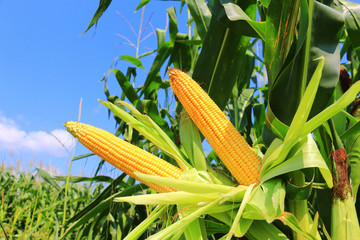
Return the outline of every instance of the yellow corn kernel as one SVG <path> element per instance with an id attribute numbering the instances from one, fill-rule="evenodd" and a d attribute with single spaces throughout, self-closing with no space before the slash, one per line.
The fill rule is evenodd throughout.
<path id="1" fill-rule="evenodd" d="M 81 142 L 84 146 L 103 159 L 130 176 L 138 180 L 133 172 L 135 172 L 179 179 L 182 170 L 160 158 L 144 150 L 125 141 L 106 131 L 87 124 L 69 121 L 65 123 L 68 132 L 69 132 Z M 170 192 L 175 190 L 166 186 L 165 186 L 143 181 L 143 183 L 147 185 L 158 192 Z"/>
<path id="2" fill-rule="evenodd" d="M 208 141 L 230 172 L 241 185 L 249 185 L 259 181 L 259 172 L 261 165 L 261 160 L 247 143 L 243 137 L 239 133 L 226 116 L 208 95 L 190 76 L 178 69 L 174 68 L 169 68 L 168 73 L 171 86 L 173 91 L 188 113 L 193 121 Z"/>

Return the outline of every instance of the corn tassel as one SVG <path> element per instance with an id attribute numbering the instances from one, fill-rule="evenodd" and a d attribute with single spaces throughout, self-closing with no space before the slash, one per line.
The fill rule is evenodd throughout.
<path id="1" fill-rule="evenodd" d="M 173 91 L 196 125 L 208 141 L 230 172 L 241 185 L 249 185 L 258 182 L 259 178 L 259 172 L 261 165 L 261 160 L 243 138 L 220 109 L 208 95 L 190 76 L 178 69 L 171 67 L 168 71 L 170 82 Z"/>
<path id="2" fill-rule="evenodd" d="M 135 179 L 139 180 L 133 172 L 137 172 L 154 175 L 179 179 L 182 170 L 148 152 L 125 141 L 106 131 L 87 124 L 69 121 L 65 123 L 68 132 L 69 132 L 81 142 L 84 146 L 103 159 Z M 143 183 L 147 185 L 158 192 L 170 192 L 175 190 L 166 186 L 165 186 L 143 181 Z"/>

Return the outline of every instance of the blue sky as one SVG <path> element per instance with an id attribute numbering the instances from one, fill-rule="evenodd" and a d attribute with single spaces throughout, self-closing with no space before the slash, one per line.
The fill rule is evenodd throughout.
<path id="1" fill-rule="evenodd" d="M 101 19 L 97 27 L 82 35 L 98 6 L 99 0 L 55 1 L 25 0 L 0 0 L 0 26 L 1 32 L 0 45 L 0 162 L 15 166 L 20 159 L 22 169 L 27 169 L 31 166 L 52 166 L 58 169 L 60 174 L 66 174 L 69 161 L 71 156 L 72 140 L 64 131 L 63 123 L 70 120 L 78 120 L 79 99 L 83 98 L 82 104 L 81 121 L 114 132 L 115 124 L 112 118 L 108 119 L 107 111 L 96 99 L 106 99 L 103 90 L 103 83 L 99 81 L 106 74 L 115 58 L 124 54 L 135 55 L 135 48 L 120 43 L 126 42 L 117 33 L 127 37 L 131 41 L 136 42 L 136 36 L 119 13 L 130 22 L 137 34 L 141 16 L 141 9 L 137 13 L 133 13 L 140 1 L 114 1 Z M 181 6 L 176 2 L 152 1 L 146 7 L 144 17 L 146 21 L 152 14 L 151 23 L 154 28 L 164 29 L 166 25 L 166 9 L 172 5 Z M 72 174 L 91 174 L 96 168 L 99 158 L 93 157 L 86 160 L 75 162 L 72 169 Z M 149 51 L 145 48 L 156 49 L 156 36 L 152 35 L 141 44 L 140 52 Z M 114 79 L 110 78 L 109 87 L 112 94 L 120 94 L 120 89 L 116 84 Z M 75 155 L 89 152 L 78 144 Z M 63 146 L 49 133 L 55 135 L 70 151 L 65 151 Z M 145 63 L 145 68 L 150 69 L 151 56 Z M 128 65 L 117 64 L 120 69 L 125 70 Z M 146 35 L 151 33 L 152 29 L 148 27 Z M 181 16 L 186 16 L 184 11 Z"/>

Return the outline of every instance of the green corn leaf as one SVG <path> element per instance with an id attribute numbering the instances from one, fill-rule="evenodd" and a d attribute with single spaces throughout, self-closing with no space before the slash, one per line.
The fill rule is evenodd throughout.
<path id="1" fill-rule="evenodd" d="M 102 15 L 107 9 L 111 3 L 113 1 L 111 0 L 100 0 L 98 8 L 95 13 L 90 22 L 87 28 L 84 32 L 85 33 L 93 26 L 95 25 L 96 26 L 99 20 Z"/>
<path id="2" fill-rule="evenodd" d="M 328 107 L 323 110 L 318 114 L 312 118 L 307 122 L 302 130 L 301 135 L 304 136 L 312 132 L 313 131 L 329 119 L 352 103 L 360 91 L 360 82 L 357 82 L 347 91 L 334 103 Z"/>
<path id="3" fill-rule="evenodd" d="M 302 1 L 295 1 L 274 1 L 270 3 L 266 19 L 266 34 L 264 59 L 267 64 L 269 77 L 270 88 L 273 89 L 273 81 L 279 81 L 275 80 L 287 58 L 292 45 L 296 46 L 296 52 L 297 54 L 304 43 L 306 35 L 306 31 L 308 26 L 308 13 L 307 4 Z M 300 29 L 299 38 L 295 44 L 296 39 L 292 37 L 294 33 L 295 26 L 299 18 Z M 296 80 L 289 78 L 293 81 Z"/>
<path id="4" fill-rule="evenodd" d="M 255 36 L 260 38 L 265 41 L 265 24 L 260 22 L 258 22 L 251 18 L 246 11 L 246 9 L 244 12 L 244 6 L 235 4 L 232 2 L 228 0 L 220 0 L 221 4 L 225 11 L 227 18 L 233 22 L 229 24 L 229 26 L 232 30 L 239 31 L 241 31 L 239 33 L 244 35 L 247 36 Z M 246 24 L 245 27 L 243 22 L 245 22 L 253 29 L 246 29 Z M 251 6 L 253 2 L 252 1 L 248 1 L 245 3 Z M 256 36 L 251 30 L 255 32 L 256 32 Z M 220 15 L 219 11 L 217 15 Z M 245 4 L 243 3 L 238 3 L 241 4 Z M 238 24 L 240 25 L 236 25 L 236 23 Z M 215 10 L 218 11 L 220 10 Z"/>
<path id="5" fill-rule="evenodd" d="M 103 200 L 97 204 L 97 205 L 92 208 L 77 220 L 70 224 L 63 235 L 62 235 L 60 239 L 63 239 L 75 229 L 81 226 L 90 219 L 97 216 L 100 213 L 105 209 L 112 203 L 114 198 L 118 197 L 123 196 L 133 195 L 134 193 L 146 188 L 147 187 L 143 184 L 138 184 L 140 185 L 134 185 L 127 188 L 118 193 L 114 194 L 108 198 Z"/>
<path id="6" fill-rule="evenodd" d="M 250 42 L 250 37 L 244 36 L 234 31 L 226 26 L 215 17 L 213 16 L 210 22 L 209 29 L 203 43 L 201 51 L 196 63 L 192 76 L 209 95 L 219 107 L 220 109 L 224 109 L 231 94 L 231 92 L 237 80 L 241 74 L 240 70 L 246 71 L 240 67 L 247 61 L 246 52 Z M 255 19 L 256 15 L 256 8 L 254 8 L 253 1 L 239 1 L 245 11 L 250 17 Z M 240 79 L 243 81 L 247 81 L 247 79 Z"/>
<path id="7" fill-rule="evenodd" d="M 151 95 L 158 89 L 158 85 L 155 80 L 156 77 L 159 73 L 161 68 L 170 55 L 172 51 L 173 47 L 173 43 L 169 41 L 167 41 L 163 43 L 159 47 L 157 51 L 157 54 L 147 75 L 144 85 L 142 89 L 141 94 L 142 95 L 144 94 L 146 99 L 151 99 Z"/>
<path id="8" fill-rule="evenodd" d="M 134 240 L 139 238 L 150 226 L 156 220 L 160 217 L 167 208 L 167 205 L 159 205 L 150 213 L 148 217 L 131 231 L 124 239 L 125 240 Z"/>
<path id="9" fill-rule="evenodd" d="M 67 226 L 75 222 L 81 218 L 85 215 L 92 209 L 96 207 L 101 202 L 111 196 L 112 192 L 115 187 L 115 186 L 120 185 L 125 188 L 129 186 L 127 184 L 126 186 L 123 180 L 127 175 L 124 173 L 123 173 L 112 182 L 103 192 L 86 207 L 82 210 L 80 211 L 70 219 L 67 222 L 65 226 Z M 121 184 L 124 183 L 124 185 Z"/>
<path id="10" fill-rule="evenodd" d="M 360 121 L 356 122 L 355 124 L 351 124 L 351 125 L 344 133 L 340 135 L 340 139 L 343 141 L 349 138 L 353 139 L 355 136 L 355 139 L 358 135 L 359 137 L 360 131 Z M 351 143 L 351 140 L 350 141 Z"/>
<path id="11" fill-rule="evenodd" d="M 42 178 L 57 190 L 60 191 L 61 191 L 61 189 L 55 181 L 53 177 L 51 177 L 51 175 L 47 172 L 39 168 L 36 168 L 37 172 L 38 170 L 38 175 Z"/>
<path id="12" fill-rule="evenodd" d="M 142 63 L 138 58 L 128 55 L 121 55 L 119 60 L 121 60 L 129 62 L 135 65 L 135 66 L 140 68 L 144 70 L 145 72 L 145 70 Z"/>
<path id="13" fill-rule="evenodd" d="M 354 200 L 355 198 L 356 200 L 360 182 L 360 120 L 359 122 L 351 126 L 344 134 L 346 138 L 345 144 L 346 148 L 346 151 L 348 155 L 348 163 L 350 166 L 350 180 Z M 351 133 L 347 132 L 351 131 Z"/>
<path id="14" fill-rule="evenodd" d="M 209 27 L 211 15 L 211 13 L 205 1 L 201 0 L 188 0 L 187 3 L 190 12 L 196 24 L 196 27 L 199 35 L 201 39 L 204 39 Z"/>
<path id="15" fill-rule="evenodd" d="M 268 65 L 272 62 L 273 70 L 268 70 L 269 82 L 269 104 L 272 111 L 278 119 L 286 125 L 290 125 L 296 111 L 299 103 L 302 98 L 310 78 L 317 67 L 318 63 L 314 59 L 322 56 L 325 58 L 324 69 L 320 83 L 317 92 L 316 97 L 309 116 L 312 117 L 324 109 L 328 104 L 331 98 L 339 77 L 340 58 L 339 55 L 339 37 L 344 23 L 342 14 L 336 10 L 317 1 L 309 1 L 309 6 L 307 6 L 307 1 L 300 0 L 301 10 L 299 13 L 299 32 L 297 37 L 290 36 L 287 31 L 281 31 L 281 26 L 287 27 L 284 25 L 279 25 L 280 29 L 276 28 L 279 34 L 278 39 L 282 39 L 288 37 L 288 41 L 294 40 L 289 51 L 288 57 L 279 59 L 271 54 L 273 44 L 276 44 L 276 50 L 280 54 L 283 50 L 282 44 L 277 45 L 276 41 L 277 35 L 273 33 L 269 33 L 272 41 L 265 43 L 269 48 L 269 57 L 265 60 L 268 69 L 272 68 Z M 278 0 L 270 3 L 269 9 L 272 4 L 287 4 Z M 281 24 L 289 24 L 281 20 Z M 275 62 L 280 60 L 282 64 Z M 276 15 L 276 9 L 274 9 L 274 14 Z M 285 8 L 284 11 L 289 11 Z M 288 35 L 284 36 L 285 32 Z"/>
<path id="16" fill-rule="evenodd" d="M 251 103 L 255 89 L 244 89 L 241 93 L 239 98 L 238 99 L 237 94 L 234 95 L 236 95 L 234 100 L 232 110 L 230 107 L 230 113 L 229 111 L 230 118 L 232 121 L 234 125 L 238 130 L 242 130 L 245 128 L 247 120 L 245 112 L 246 109 Z M 233 88 L 237 90 L 236 91 L 240 90 L 235 87 Z M 233 92 L 234 94 L 234 89 Z"/>
<path id="17" fill-rule="evenodd" d="M 180 232 L 184 232 L 188 224 L 189 224 L 202 215 L 212 211 L 217 208 L 221 199 L 220 197 L 219 199 L 215 200 L 204 206 L 200 208 L 191 214 L 181 219 L 175 223 L 148 238 L 148 240 L 153 240 L 157 239 L 162 240 L 168 239 L 172 237 L 172 235 L 176 234 Z"/>
<path id="18" fill-rule="evenodd" d="M 170 41 L 174 46 L 176 38 L 178 31 L 178 26 L 177 19 L 174 6 L 172 7 L 167 9 L 167 13 L 169 17 L 169 31 Z"/>
<path id="19" fill-rule="evenodd" d="M 349 1 L 344 1 L 340 0 L 339 2 L 343 5 L 343 9 L 345 18 L 345 27 L 348 33 L 348 36 L 350 40 L 352 46 L 356 52 L 356 53 L 359 59 L 360 55 L 360 16 L 359 3 L 357 3 Z"/>
<path id="20" fill-rule="evenodd" d="M 114 73 L 116 78 L 124 93 L 129 100 L 132 104 L 136 105 L 137 103 L 140 99 L 136 91 L 132 85 L 129 80 L 120 70 L 116 69 L 113 69 L 109 71 L 111 71 Z"/>
<path id="21" fill-rule="evenodd" d="M 89 153 L 87 154 L 83 154 L 72 158 L 71 161 L 75 161 L 78 160 L 92 156 L 96 155 L 93 153 Z"/>
<path id="22" fill-rule="evenodd" d="M 175 42 L 173 50 L 166 68 L 171 67 L 172 63 L 174 67 L 186 71 L 191 71 L 192 69 L 198 54 L 197 51 L 194 55 L 193 47 L 194 41 L 190 40 L 187 39 L 189 39 L 189 35 L 187 34 L 177 33 Z M 195 47 L 196 50 L 199 47 Z"/>
<path id="23" fill-rule="evenodd" d="M 269 6 L 270 2 L 270 0 L 260 0 L 260 1 L 264 6 L 265 7 L 267 8 Z"/>
<path id="24" fill-rule="evenodd" d="M 150 0 L 141 0 L 141 1 L 137 7 L 135 11 L 136 12 L 141 8 L 145 6 L 149 1 L 150 3 Z"/>
<path id="25" fill-rule="evenodd" d="M 287 131 L 284 139 L 284 143 L 283 150 L 281 156 L 277 159 L 277 163 L 283 161 L 286 156 L 295 142 L 303 137 L 298 133 L 303 129 L 306 122 L 310 113 L 317 91 L 321 78 L 325 60 L 325 59 L 321 57 L 318 65 L 301 100 L 295 115 L 292 120 L 290 127 L 286 131 L 286 127 L 283 127 L 284 124 L 279 121 L 275 121 L 276 119 L 275 114 L 271 121 L 269 118 L 269 114 L 272 113 L 271 108 L 267 114 L 268 126 L 273 127 L 280 127 L 279 129 L 275 129 L 271 130 L 275 133 L 279 133 L 281 137 Z M 267 167 L 264 163 L 265 168 Z"/>
<path id="26" fill-rule="evenodd" d="M 161 29 L 156 29 L 157 43 L 158 50 L 165 42 L 166 32 L 166 31 Z"/>
<path id="27" fill-rule="evenodd" d="M 308 85 L 304 94 L 297 110 L 288 131 L 284 140 L 285 141 L 298 138 L 300 132 L 304 126 L 307 120 L 311 110 L 317 91 L 322 76 L 323 66 L 324 68 L 325 59 L 321 57 L 318 65 Z"/>
<path id="28" fill-rule="evenodd" d="M 108 176 L 101 176 L 97 175 L 99 176 L 87 177 L 82 177 L 70 176 L 69 178 L 69 182 L 77 183 L 78 182 L 84 182 L 88 181 L 93 182 L 105 182 L 112 183 L 114 179 Z M 61 181 L 66 181 L 67 176 L 57 176 L 53 178 Z"/>
<path id="29" fill-rule="evenodd" d="M 316 144 L 310 134 L 306 139 L 298 144 L 291 151 L 294 153 L 284 161 L 275 165 L 269 169 L 262 169 L 260 173 L 260 178 L 262 182 L 264 182 L 277 176 L 298 170 L 305 168 L 318 168 L 320 171 L 324 179 L 329 187 L 332 187 L 332 175 L 327 165 L 318 149 Z M 279 156 L 282 149 L 282 145 L 280 140 L 275 141 L 273 148 L 277 148 L 271 155 L 271 159 L 274 159 L 276 162 L 276 156 Z M 266 154 L 264 158 L 266 158 Z"/>

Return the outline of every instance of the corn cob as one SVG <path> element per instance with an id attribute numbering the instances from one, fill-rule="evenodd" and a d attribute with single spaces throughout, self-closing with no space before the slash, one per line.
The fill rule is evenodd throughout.
<path id="1" fill-rule="evenodd" d="M 169 68 L 168 73 L 171 86 L 175 94 L 182 104 L 196 125 L 208 141 L 230 172 L 241 185 L 249 185 L 258 182 L 259 178 L 259 172 L 261 165 L 261 160 L 247 143 L 243 137 L 239 133 L 226 116 L 208 95 L 190 76 L 178 69 L 174 68 Z"/>
<path id="2" fill-rule="evenodd" d="M 81 142 L 84 146 L 103 159 L 130 176 L 138 180 L 134 172 L 138 172 L 148 174 L 179 179 L 182 170 L 148 152 L 125 141 L 106 131 L 87 124 L 69 121 L 65 123 L 68 132 L 69 132 Z M 143 183 L 147 185 L 158 192 L 170 192 L 175 190 L 166 186 L 165 186 L 143 181 Z"/>

